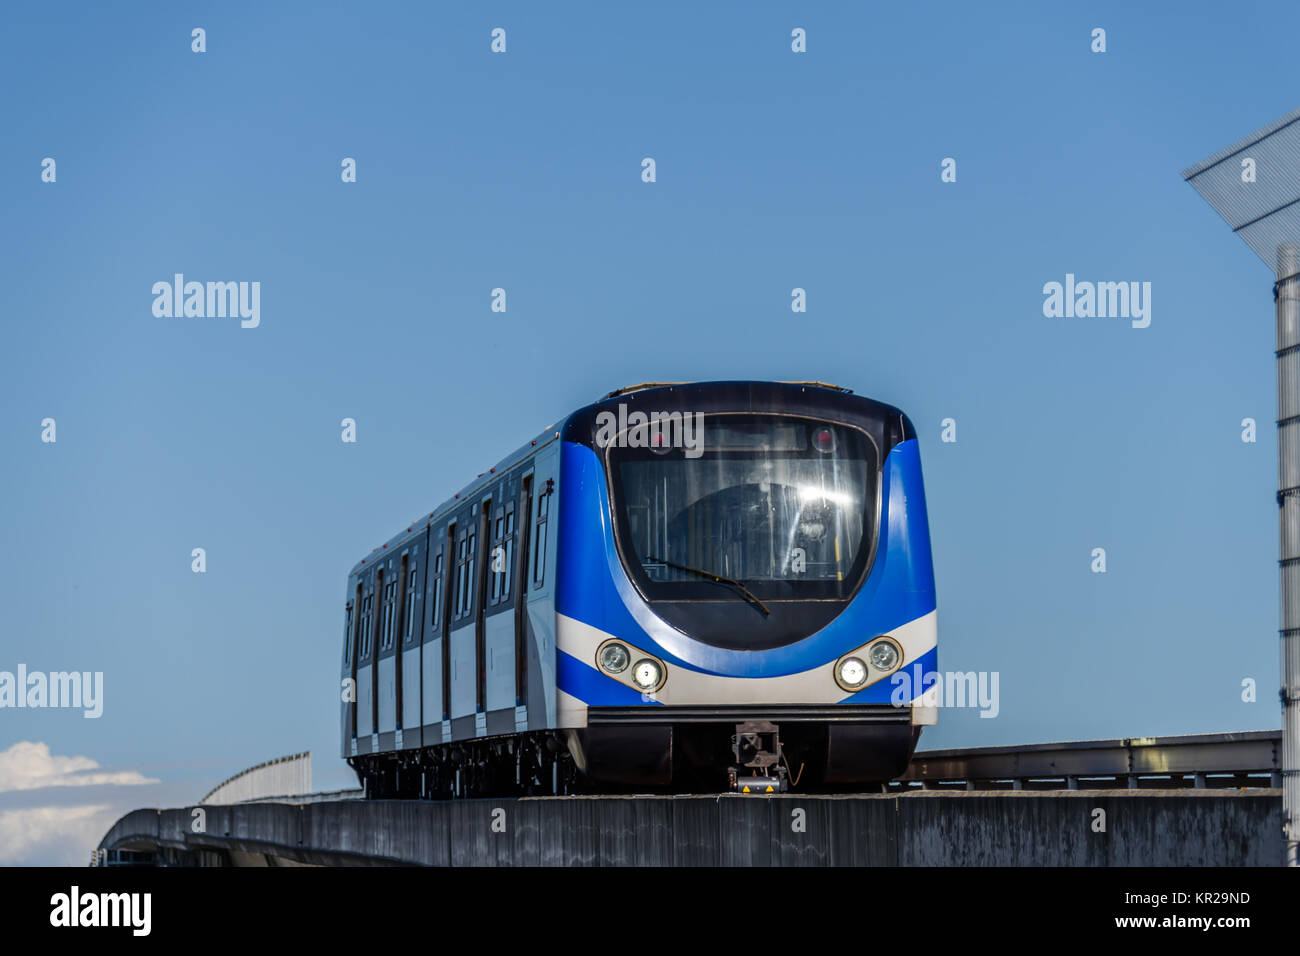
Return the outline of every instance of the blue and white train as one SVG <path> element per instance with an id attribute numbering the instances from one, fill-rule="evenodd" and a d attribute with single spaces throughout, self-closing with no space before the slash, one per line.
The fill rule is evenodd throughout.
<path id="1" fill-rule="evenodd" d="M 906 768 L 922 726 L 936 721 L 915 677 L 935 671 L 937 649 L 936 600 L 918 444 L 913 426 L 899 409 L 820 383 L 721 382 L 641 385 L 616 391 L 553 425 L 359 562 L 349 573 L 342 669 L 342 752 L 372 797 L 428 797 L 611 791 L 832 791 L 893 778 Z"/>

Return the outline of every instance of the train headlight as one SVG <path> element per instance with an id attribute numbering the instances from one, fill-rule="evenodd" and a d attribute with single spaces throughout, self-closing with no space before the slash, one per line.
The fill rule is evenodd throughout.
<path id="1" fill-rule="evenodd" d="M 630 662 L 630 654 L 625 646 L 616 642 L 610 642 L 602 647 L 598 654 L 598 661 L 602 669 L 612 674 L 619 674 L 626 670 Z"/>
<path id="2" fill-rule="evenodd" d="M 659 664 L 649 659 L 641 659 L 635 666 L 632 672 L 632 681 L 644 691 L 651 691 L 658 687 L 662 680 L 663 673 Z"/>
<path id="3" fill-rule="evenodd" d="M 883 671 L 891 671 L 896 667 L 899 661 L 899 651 L 891 641 L 883 640 L 872 645 L 867 654 L 873 667 Z"/>
<path id="4" fill-rule="evenodd" d="M 862 686 L 866 681 L 868 672 L 865 663 L 857 657 L 849 657 L 842 660 L 838 665 L 837 673 L 840 683 L 848 689 L 852 689 Z"/>

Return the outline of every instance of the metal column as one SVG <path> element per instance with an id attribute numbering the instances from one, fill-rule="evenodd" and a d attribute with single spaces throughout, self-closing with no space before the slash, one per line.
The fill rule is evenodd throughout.
<path id="1" fill-rule="evenodd" d="M 1278 496 L 1280 524 L 1280 615 L 1281 691 L 1283 732 L 1281 753 L 1283 796 L 1284 865 L 1300 866 L 1300 659 L 1300 246 L 1290 242 L 1278 246 L 1275 289 L 1277 330 L 1276 343 L 1278 412 Z"/>
<path id="2" fill-rule="evenodd" d="M 1282 727 L 1279 761 L 1283 798 L 1283 863 L 1300 867 L 1300 587 L 1300 112 L 1297 108 L 1182 172 L 1184 177 L 1275 275 L 1277 387 L 1280 616 L 1280 668 Z"/>

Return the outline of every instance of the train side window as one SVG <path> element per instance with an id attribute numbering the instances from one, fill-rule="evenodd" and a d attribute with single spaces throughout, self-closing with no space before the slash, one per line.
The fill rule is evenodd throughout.
<path id="1" fill-rule="evenodd" d="M 408 578 L 407 591 L 407 603 L 405 617 L 405 628 L 404 641 L 409 642 L 413 639 L 415 631 L 415 611 L 418 581 L 417 562 L 412 562 Z"/>
<path id="2" fill-rule="evenodd" d="M 537 498 L 536 513 L 536 528 L 534 536 L 533 581 L 533 587 L 541 587 L 544 579 L 547 541 L 547 532 L 549 509 L 549 482 L 541 487 Z"/>
<path id="3" fill-rule="evenodd" d="M 463 537 L 456 543 L 455 552 L 455 566 L 452 586 L 454 593 L 453 620 L 457 620 L 463 615 L 465 599 L 464 579 L 465 573 L 465 564 L 464 560 L 466 543 Z"/>
<path id="4" fill-rule="evenodd" d="M 494 606 L 499 603 L 502 598 L 502 581 L 503 577 L 502 556 L 504 548 L 503 536 L 504 532 L 504 518 L 499 513 L 492 524 L 492 546 L 490 551 L 489 572 L 491 576 L 490 605 Z"/>
<path id="5" fill-rule="evenodd" d="M 374 619 L 369 615 L 373 613 L 373 604 L 374 598 L 373 594 L 367 594 L 361 604 L 361 652 L 357 655 L 363 662 L 370 657 L 370 626 Z"/>
<path id="6" fill-rule="evenodd" d="M 351 667 L 354 674 L 358 665 L 359 649 L 362 628 L 361 624 L 364 616 L 362 612 L 363 600 L 363 583 L 358 581 L 355 590 L 353 599 L 350 603 L 352 607 L 352 626 L 348 638 L 348 653 L 351 660 Z"/>
<path id="7" fill-rule="evenodd" d="M 474 563 L 477 547 L 476 533 L 463 534 L 457 544 L 455 574 L 453 585 L 455 592 L 455 611 L 452 620 L 460 620 L 472 614 L 474 609 Z"/>
<path id="8" fill-rule="evenodd" d="M 501 593 L 501 602 L 508 602 L 510 598 L 512 578 L 515 528 L 515 517 L 514 504 L 510 502 L 507 506 L 504 527 L 502 532 Z"/>
<path id="9" fill-rule="evenodd" d="M 464 545 L 463 570 L 462 584 L 463 588 L 462 613 L 468 617 L 472 609 L 473 565 L 473 547 L 474 535 L 467 535 Z"/>
<path id="10" fill-rule="evenodd" d="M 346 608 L 345 631 L 345 653 L 344 664 L 350 664 L 351 660 L 352 642 L 353 635 L 352 631 L 353 611 L 353 606 L 352 602 L 348 602 Z"/>
<path id="11" fill-rule="evenodd" d="M 440 550 L 433 560 L 433 584 L 431 590 L 431 611 L 430 616 L 431 630 L 437 631 L 441 624 L 441 600 L 442 594 L 444 559 L 443 554 Z"/>
<path id="12" fill-rule="evenodd" d="M 474 561 L 476 553 L 476 533 L 469 533 L 467 544 L 465 583 L 466 598 L 465 605 L 465 614 L 470 615 L 474 609 Z"/>
<path id="13" fill-rule="evenodd" d="M 451 586 L 453 593 L 451 597 L 452 605 L 452 620 L 458 620 L 463 610 L 463 593 L 462 584 L 464 544 L 461 540 L 456 545 L 454 553 L 454 563 Z"/>
<path id="14" fill-rule="evenodd" d="M 373 605 L 374 593 L 365 596 L 362 604 L 361 633 L 361 646 L 358 657 L 361 661 L 369 657 L 373 622 Z"/>
<path id="15" fill-rule="evenodd" d="M 381 628 L 382 639 L 381 650 L 385 650 L 391 647 L 393 641 L 396 582 L 392 581 L 386 584 L 384 589 L 383 600 Z"/>

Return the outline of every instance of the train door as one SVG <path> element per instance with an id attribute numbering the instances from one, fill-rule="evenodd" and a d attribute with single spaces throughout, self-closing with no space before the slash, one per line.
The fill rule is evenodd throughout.
<path id="1" fill-rule="evenodd" d="M 404 637 L 407 625 L 405 614 L 407 594 L 407 577 L 410 560 L 410 553 L 403 553 L 401 558 L 396 580 L 395 612 L 397 617 L 394 662 L 394 719 L 395 739 L 394 746 L 398 748 L 402 747 L 403 711 L 404 698 L 403 691 L 403 673 Z"/>
<path id="2" fill-rule="evenodd" d="M 442 659 L 440 642 L 444 632 L 442 624 L 444 611 L 446 545 L 444 532 L 430 529 L 425 564 L 425 609 L 428 621 L 422 624 L 423 629 L 420 660 L 421 676 L 420 718 L 424 745 L 441 742 L 441 734 L 434 735 L 429 728 L 442 720 Z"/>
<path id="3" fill-rule="evenodd" d="M 487 674 L 486 630 L 487 583 L 491 552 L 490 548 L 492 499 L 488 498 L 481 502 L 479 510 L 478 532 L 479 552 L 478 560 L 474 564 L 474 625 L 475 735 L 486 734 L 486 696 Z"/>
<path id="4" fill-rule="evenodd" d="M 362 614 L 363 583 L 358 579 L 353 600 L 348 606 L 348 626 L 346 660 L 350 685 L 348 689 L 348 729 L 350 753 L 355 756 L 357 749 L 357 710 L 358 664 Z"/>
<path id="5" fill-rule="evenodd" d="M 402 556 L 398 601 L 397 653 L 396 662 L 396 734 L 395 745 L 399 750 L 405 745 L 418 744 L 420 723 L 420 639 L 421 635 L 420 592 L 420 551 L 417 544 L 413 549 Z M 415 731 L 415 737 L 404 742 L 403 736 Z"/>
<path id="6" fill-rule="evenodd" d="M 369 592 L 362 601 L 362 624 L 361 645 L 358 656 L 358 736 L 368 736 L 372 738 L 372 753 L 377 747 L 377 723 L 378 713 L 377 688 L 378 684 L 376 642 L 381 604 L 379 598 L 383 575 L 383 570 L 376 567 Z"/>
<path id="7" fill-rule="evenodd" d="M 449 525 L 444 541 L 445 567 L 442 579 L 445 592 L 440 596 L 441 652 L 441 711 L 443 726 L 442 741 L 447 742 L 451 737 L 451 643 L 452 609 L 457 599 L 454 586 L 456 569 L 457 526 L 454 522 Z"/>
<path id="8" fill-rule="evenodd" d="M 467 736 L 462 729 L 454 727 L 454 722 L 474 714 L 473 673 L 473 631 L 465 625 L 472 622 L 474 553 L 476 545 L 476 526 L 467 521 L 466 526 L 457 528 L 455 542 L 454 606 L 447 640 L 451 646 L 449 664 L 451 669 L 450 692 L 450 716 L 456 737 Z"/>
<path id="9" fill-rule="evenodd" d="M 527 702 L 528 660 L 528 614 L 527 607 L 529 590 L 527 577 L 531 539 L 533 474 L 527 474 L 522 480 L 518 503 L 515 510 L 518 540 L 514 549 L 512 574 L 515 592 L 514 621 L 515 656 L 515 684 L 516 724 L 526 723 L 527 716 L 526 708 L 521 714 L 518 708 L 525 708 Z"/>
<path id="10" fill-rule="evenodd" d="M 391 558 L 386 567 L 377 570 L 377 592 L 378 618 L 375 637 L 375 731 L 381 734 L 394 735 L 397 725 L 396 696 L 396 670 L 399 657 L 396 638 L 397 597 L 400 581 L 399 572 L 393 569 Z M 390 741 L 384 739 L 379 743 L 385 750 L 392 746 Z"/>

